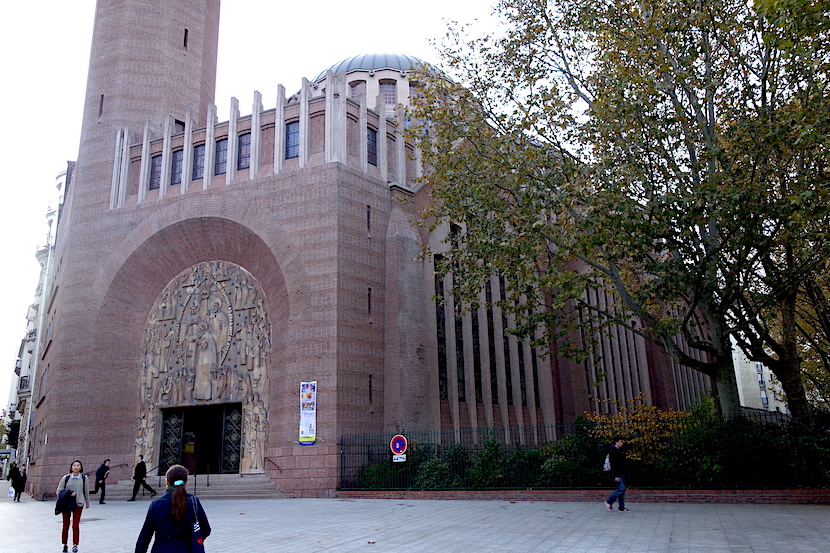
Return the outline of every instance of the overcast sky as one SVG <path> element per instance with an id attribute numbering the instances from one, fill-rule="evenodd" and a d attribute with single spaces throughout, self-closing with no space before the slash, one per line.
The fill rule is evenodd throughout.
<path id="1" fill-rule="evenodd" d="M 7 267 L 0 272 L 0 288 L 7 299 L 0 322 L 0 408 L 6 407 L 11 377 L 25 327 L 26 310 L 32 302 L 40 268 L 33 254 L 46 243 L 46 207 L 56 205 L 55 178 L 77 155 L 91 37 L 95 0 L 42 0 L 38 2 L 8 1 L 2 7 L 0 98 L 6 124 L 0 136 L 0 160 L 4 177 L 0 189 L 0 252 Z M 302 77 L 310 79 L 334 63 L 357 54 L 389 52 L 406 54 L 434 63 L 439 60 L 431 42 L 445 34 L 448 21 L 489 20 L 493 0 L 479 0 L 360 3 L 337 0 L 318 0 L 314 2 L 277 2 L 273 0 L 226 0 L 222 6 L 216 103 L 220 120 L 227 120 L 231 96 L 239 98 L 242 115 L 250 114 L 254 90 L 261 91 L 265 110 L 275 107 L 277 86 L 282 83 L 289 93 L 299 88 Z"/>

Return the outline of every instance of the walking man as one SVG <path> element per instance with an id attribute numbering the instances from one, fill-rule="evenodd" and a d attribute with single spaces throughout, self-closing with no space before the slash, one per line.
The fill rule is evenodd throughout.
<path id="1" fill-rule="evenodd" d="M 625 507 L 625 494 L 626 490 L 625 479 L 625 475 L 627 471 L 627 462 L 624 447 L 624 439 L 617 437 L 614 442 L 610 447 L 609 458 L 611 475 L 613 476 L 617 486 L 615 490 L 605 501 L 605 506 L 609 511 L 613 511 L 613 503 L 618 500 L 618 511 L 623 512 L 631 511 Z"/>
<path id="2" fill-rule="evenodd" d="M 105 459 L 103 463 L 98 468 L 95 475 L 96 480 L 94 489 L 90 494 L 96 494 L 100 488 L 101 494 L 98 504 L 105 504 L 105 496 L 106 482 L 109 472 L 110 459 Z"/>
<path id="3" fill-rule="evenodd" d="M 145 482 L 147 472 L 146 465 L 143 459 L 143 455 L 139 455 L 139 460 L 135 467 L 133 476 L 134 484 L 132 496 L 128 501 L 135 501 L 136 496 L 140 487 L 142 486 L 151 493 L 151 498 L 156 495 L 156 491 Z"/>

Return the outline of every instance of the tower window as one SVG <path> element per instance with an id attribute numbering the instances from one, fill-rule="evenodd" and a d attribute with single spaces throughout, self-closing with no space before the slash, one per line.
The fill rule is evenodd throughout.
<path id="1" fill-rule="evenodd" d="M 185 49 L 187 49 L 188 45 L 189 31 L 186 27 L 184 30 L 183 43 L 184 50 Z"/>
<path id="2" fill-rule="evenodd" d="M 285 159 L 295 158 L 299 157 L 299 121 L 286 123 L 285 150 Z"/>
<path id="3" fill-rule="evenodd" d="M 238 153 L 237 168 L 238 170 L 250 168 L 251 140 L 251 133 L 247 133 L 239 136 L 238 143 Z"/>
<path id="4" fill-rule="evenodd" d="M 377 166 L 377 131 L 371 128 L 367 128 L 367 155 L 368 163 Z"/>
<path id="5" fill-rule="evenodd" d="M 183 160 L 183 150 L 176 150 L 172 152 L 171 177 L 171 185 L 181 184 L 182 180 Z"/>
<path id="6" fill-rule="evenodd" d="M 151 157 L 150 170 L 150 175 L 149 190 L 160 189 L 161 174 L 162 160 L 162 155 L 158 154 Z"/>
<path id="7" fill-rule="evenodd" d="M 193 155 L 193 161 L 192 180 L 202 179 L 204 176 L 205 150 L 205 144 L 194 146 Z"/>
<path id="8" fill-rule="evenodd" d="M 225 174 L 227 171 L 227 163 L 228 143 L 228 139 L 223 139 L 216 142 L 216 153 L 215 160 L 214 175 Z"/>

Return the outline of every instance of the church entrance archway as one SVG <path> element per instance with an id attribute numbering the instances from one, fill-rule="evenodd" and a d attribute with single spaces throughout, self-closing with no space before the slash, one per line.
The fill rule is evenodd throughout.
<path id="1" fill-rule="evenodd" d="M 268 411 L 267 375 L 271 340 L 265 295 L 257 279 L 244 268 L 226 261 L 219 260 L 200 263 L 182 272 L 163 289 L 149 314 L 141 358 L 140 384 L 142 403 L 135 438 L 136 453 L 148 459 L 158 459 L 160 471 L 178 462 L 197 472 L 264 472 Z"/>
<path id="2" fill-rule="evenodd" d="M 242 428 L 243 419 L 242 404 L 212 405 L 166 409 L 162 410 L 162 427 L 161 450 L 158 465 L 160 474 L 164 474 L 171 465 L 180 464 L 186 467 L 191 474 L 222 473 L 220 474 L 236 473 L 240 471 Z"/>

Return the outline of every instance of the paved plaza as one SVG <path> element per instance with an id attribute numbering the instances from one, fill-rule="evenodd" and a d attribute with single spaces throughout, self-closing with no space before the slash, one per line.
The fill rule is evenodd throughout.
<path id="1" fill-rule="evenodd" d="M 209 500 L 202 502 L 214 531 L 206 541 L 207 553 L 342 552 L 592 552 L 763 553 L 776 552 L 824 552 L 830 550 L 830 505 L 666 504 L 629 502 L 631 513 L 607 512 L 598 497 L 597 503 L 341 499 Z M 61 518 L 54 515 L 54 502 L 37 502 L 26 496 L 21 503 L 0 499 L 0 551 L 7 553 L 59 553 L 60 549 Z M 133 551 L 149 502 L 112 501 L 103 506 L 96 503 L 83 513 L 80 553 L 108 553 Z"/>

